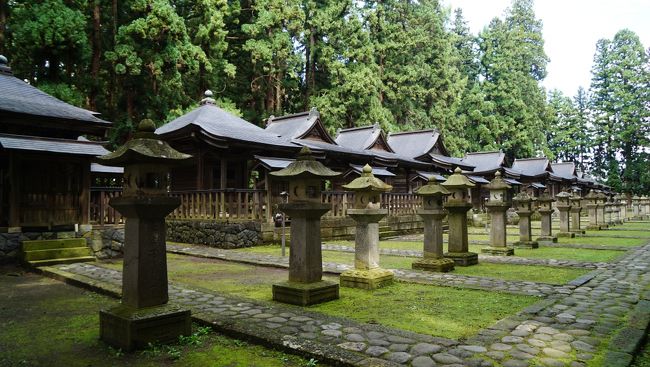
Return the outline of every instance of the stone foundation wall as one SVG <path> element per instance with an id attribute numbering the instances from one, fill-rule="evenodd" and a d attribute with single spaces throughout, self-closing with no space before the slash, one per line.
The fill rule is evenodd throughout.
<path id="1" fill-rule="evenodd" d="M 255 246 L 263 244 L 262 224 L 258 222 L 232 222 L 192 221 L 167 221 L 167 241 L 176 242 L 207 245 L 213 247 L 229 249 Z"/>
<path id="2" fill-rule="evenodd" d="M 123 256 L 124 238 L 124 225 L 117 225 L 115 226 L 80 226 L 80 230 L 79 237 L 86 238 L 88 245 L 92 250 L 95 257 L 99 259 L 114 258 Z"/>
<path id="3" fill-rule="evenodd" d="M 0 233 L 0 263 L 18 262 L 20 258 L 21 245 L 22 241 L 58 239 L 69 238 L 82 237 L 79 232 L 71 231 L 47 232 L 6 232 Z"/>

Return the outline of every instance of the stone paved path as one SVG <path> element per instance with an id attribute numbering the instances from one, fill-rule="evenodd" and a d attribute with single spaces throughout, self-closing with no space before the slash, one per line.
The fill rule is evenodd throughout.
<path id="1" fill-rule="evenodd" d="M 554 294 L 521 312 L 479 332 L 476 336 L 464 341 L 455 341 L 378 326 L 358 323 L 344 318 L 330 317 L 297 307 L 239 299 L 225 295 L 195 289 L 177 284 L 170 284 L 170 296 L 172 300 L 192 310 L 194 317 L 223 331 L 250 337 L 264 343 L 308 353 L 321 361 L 368 366 L 410 365 L 414 367 L 451 366 L 563 366 L 580 367 L 593 358 L 601 343 L 606 343 L 606 352 L 602 366 L 625 366 L 630 362 L 636 346 L 640 344 L 650 318 L 650 244 L 630 252 L 612 268 L 600 271 L 585 285 Z M 42 268 L 45 273 L 73 280 L 118 295 L 122 273 L 90 264 L 70 264 Z"/>
<path id="2" fill-rule="evenodd" d="M 586 243 L 553 243 L 551 244 L 545 244 L 541 246 L 572 248 L 580 248 L 600 250 L 618 250 L 625 251 L 639 246 L 624 246 L 602 245 L 597 245 Z M 423 242 L 423 235 L 419 234 L 420 235 L 404 235 L 382 239 L 382 241 L 391 242 Z M 468 239 L 469 244 L 480 245 L 489 245 L 490 241 L 488 240 L 476 240 Z M 515 242 L 511 241 L 507 243 L 510 245 Z M 443 243 L 449 243 L 444 238 Z"/>
<path id="3" fill-rule="evenodd" d="M 569 260 L 547 259 L 540 259 L 509 256 L 492 256 L 479 254 L 479 259 L 481 262 L 505 264 L 526 265 L 536 265 L 558 267 L 564 267 L 590 269 L 603 269 L 612 267 L 614 263 L 600 262 L 585 262 Z M 380 248 L 380 254 L 384 255 L 410 257 L 422 257 L 422 251 L 414 250 Z M 354 247 L 331 244 L 323 244 L 322 250 L 337 251 L 352 253 L 356 252 Z"/>
<path id="4" fill-rule="evenodd" d="M 491 290 L 498 290 L 503 292 L 528 295 L 541 297 L 557 293 L 569 293 L 577 283 L 570 283 L 566 285 L 558 285 L 535 282 L 507 280 L 493 278 L 459 275 L 455 274 L 427 272 L 414 270 L 398 269 L 389 269 L 394 272 L 397 280 L 415 283 L 464 288 Z M 205 246 L 191 245 L 174 245 L 168 244 L 167 248 L 168 252 L 179 254 L 234 261 L 250 264 L 288 268 L 289 257 L 275 256 L 271 255 L 218 249 Z M 339 274 L 348 269 L 352 269 L 352 265 L 324 262 L 323 269 L 327 273 Z M 578 278 L 578 283 L 585 281 Z"/>

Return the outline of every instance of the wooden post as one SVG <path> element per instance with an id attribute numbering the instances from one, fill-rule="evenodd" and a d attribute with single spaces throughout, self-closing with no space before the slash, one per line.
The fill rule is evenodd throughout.
<path id="1" fill-rule="evenodd" d="M 272 223 L 273 222 L 271 206 L 271 197 L 272 197 L 269 173 L 267 170 L 265 173 L 265 179 L 266 201 L 266 209 L 265 214 L 266 218 L 265 218 L 268 223 Z"/>
<path id="2" fill-rule="evenodd" d="M 82 171 L 81 192 L 79 206 L 80 204 L 81 216 L 81 224 L 88 224 L 90 215 L 90 186 L 91 182 L 90 175 L 90 160 L 86 160 L 81 164 Z"/>
<path id="3" fill-rule="evenodd" d="M 228 162 L 227 160 L 222 158 L 221 160 L 220 167 L 220 189 L 223 189 L 222 190 L 227 188 L 227 171 Z"/>
<path id="4" fill-rule="evenodd" d="M 9 175 L 10 179 L 9 202 L 9 216 L 8 221 L 9 227 L 20 227 L 20 193 L 21 181 L 20 176 L 21 172 L 20 167 L 20 163 L 13 152 L 9 152 Z"/>

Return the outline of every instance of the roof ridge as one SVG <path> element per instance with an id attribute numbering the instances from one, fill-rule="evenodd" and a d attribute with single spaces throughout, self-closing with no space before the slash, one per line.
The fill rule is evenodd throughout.
<path id="1" fill-rule="evenodd" d="M 338 131 L 339 133 L 355 131 L 356 130 L 360 130 L 372 128 L 374 129 L 374 128 L 378 127 L 378 124 L 374 124 L 372 125 L 363 126 L 351 127 L 353 128 L 339 129 Z"/>
<path id="2" fill-rule="evenodd" d="M 515 161 L 534 160 L 540 160 L 542 159 L 549 160 L 548 157 L 532 157 L 530 158 L 515 158 Z"/>
<path id="3" fill-rule="evenodd" d="M 499 150 L 497 151 L 490 151 L 472 152 L 468 152 L 464 154 L 466 155 L 470 155 L 487 154 L 493 154 L 495 153 L 504 154 L 504 152 Z"/>
<path id="4" fill-rule="evenodd" d="M 392 132 L 388 134 L 389 136 L 402 135 L 412 134 L 425 133 L 431 132 L 432 133 L 439 133 L 439 131 L 437 129 L 433 128 L 431 129 L 418 130 L 410 131 L 396 132 Z"/>
<path id="5" fill-rule="evenodd" d="M 305 115 L 305 116 L 309 116 L 310 115 L 310 111 L 302 111 L 304 112 L 300 112 L 281 116 L 277 117 L 272 115 L 268 117 L 269 124 L 271 123 L 280 122 L 281 120 L 285 120 L 291 118 L 299 117 Z"/>
<path id="6" fill-rule="evenodd" d="M 107 142 L 86 141 L 75 139 L 56 138 L 52 137 L 48 137 L 28 135 L 14 134 L 0 133 L 0 137 L 17 138 L 36 140 L 58 141 L 62 141 L 79 143 L 97 145 L 102 145 Z"/>

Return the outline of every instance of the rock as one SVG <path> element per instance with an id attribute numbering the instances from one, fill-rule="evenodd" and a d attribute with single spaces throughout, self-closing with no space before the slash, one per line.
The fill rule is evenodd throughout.
<path id="1" fill-rule="evenodd" d="M 419 355 L 435 353 L 439 352 L 442 348 L 442 347 L 437 345 L 425 343 L 418 343 L 411 348 L 410 352 L 412 355 L 419 356 Z"/>
<path id="2" fill-rule="evenodd" d="M 379 346 L 371 346 L 364 352 L 367 354 L 374 357 L 378 357 L 390 351 L 386 348 Z"/>
<path id="3" fill-rule="evenodd" d="M 463 362 L 461 359 L 450 354 L 446 353 L 439 353 L 432 356 L 435 361 L 444 364 L 462 364 Z"/>
<path id="4" fill-rule="evenodd" d="M 426 356 L 419 356 L 417 357 L 416 357 L 412 360 L 411 365 L 413 367 L 434 367 L 436 364 L 430 357 Z"/>

